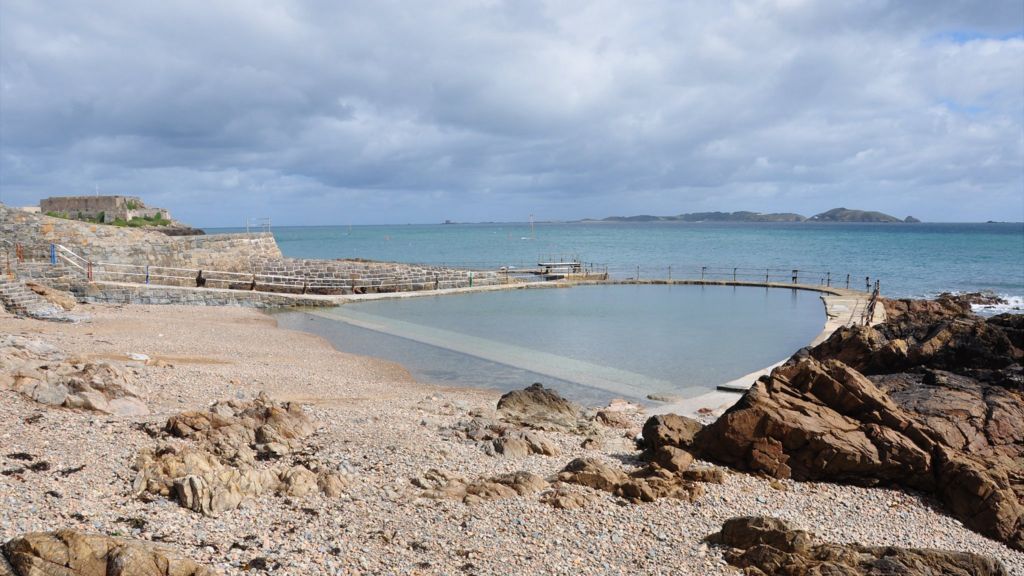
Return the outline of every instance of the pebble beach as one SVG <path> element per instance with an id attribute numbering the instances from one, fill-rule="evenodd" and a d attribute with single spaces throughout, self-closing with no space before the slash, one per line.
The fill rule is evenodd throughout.
<path id="1" fill-rule="evenodd" d="M 272 316 L 245 308 L 81 305 L 75 310 L 91 319 L 75 324 L 49 323 L 0 314 L 0 332 L 50 343 L 71 356 L 111 362 L 131 375 L 151 413 L 145 416 L 119 416 L 44 406 L 8 389 L 0 392 L 0 542 L 26 532 L 71 528 L 156 542 L 228 574 L 260 573 L 296 574 L 735 574 L 716 547 L 703 541 L 729 518 L 748 515 L 776 515 L 826 541 L 977 552 L 1001 560 L 1011 574 L 1024 574 L 1024 555 L 966 528 L 927 496 L 901 490 L 776 481 L 727 470 L 723 484 L 704 483 L 705 493 L 691 503 L 668 498 L 638 505 L 577 485 L 569 489 L 596 495 L 587 507 L 569 510 L 553 508 L 536 494 L 470 504 L 426 497 L 413 481 L 435 468 L 473 479 L 524 470 L 551 479 L 574 457 L 591 457 L 629 469 L 641 466 L 633 441 L 648 415 L 642 411 L 626 411 L 631 427 L 601 427 L 589 437 L 549 430 L 539 434 L 558 448 L 558 455 L 494 456 L 449 432 L 471 415 L 493 414 L 499 391 L 446 388 L 416 382 L 400 365 L 340 351 L 316 336 L 278 328 Z M 246 499 L 239 508 L 213 517 L 201 515 L 163 498 L 141 498 L 132 490 L 133 464 L 139 452 L 157 444 L 148 431 L 184 410 L 204 410 L 216 401 L 253 399 L 262 391 L 277 401 L 299 402 L 317 429 L 306 441 L 320 460 L 345 473 L 347 485 L 342 496 L 266 497 Z M 132 360 L 130 354 L 143 355 L 149 360 Z"/>

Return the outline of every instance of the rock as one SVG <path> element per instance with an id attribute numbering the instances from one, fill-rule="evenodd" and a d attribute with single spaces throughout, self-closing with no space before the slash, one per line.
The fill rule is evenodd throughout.
<path id="1" fill-rule="evenodd" d="M 497 403 L 497 411 L 503 421 L 517 425 L 543 430 L 569 431 L 575 432 L 582 426 L 579 408 L 559 395 L 556 391 L 546 388 L 541 383 L 535 383 L 529 387 L 504 394 Z"/>
<path id="2" fill-rule="evenodd" d="M 596 413 L 595 420 L 599 423 L 608 427 L 615 428 L 628 429 L 633 427 L 632 421 L 624 412 L 607 410 L 601 410 Z"/>
<path id="3" fill-rule="evenodd" d="M 536 454 L 550 456 L 560 454 L 558 447 L 552 442 L 534 432 L 510 431 L 492 441 L 496 452 L 508 457 L 524 457 L 530 454 Z"/>
<path id="4" fill-rule="evenodd" d="M 215 516 L 238 507 L 244 499 L 274 494 L 301 497 L 321 492 L 332 498 L 343 494 L 348 482 L 346 475 L 329 469 L 312 457 L 292 465 L 277 464 L 266 467 L 257 466 L 257 458 L 275 460 L 295 450 L 304 450 L 303 439 L 313 431 L 313 426 L 298 405 L 275 403 L 262 393 L 256 399 L 246 402 L 218 402 L 207 412 L 187 412 L 171 416 L 164 427 L 166 434 L 195 441 L 197 446 L 179 449 L 168 445 L 140 452 L 133 467 L 136 472 L 133 487 L 137 495 L 151 494 L 175 499 L 184 507 L 209 516 Z"/>
<path id="5" fill-rule="evenodd" d="M 678 475 L 657 466 L 644 468 L 632 474 L 627 474 L 622 470 L 591 458 L 581 458 L 571 461 L 558 475 L 558 481 L 580 485 L 611 493 L 633 502 L 651 502 L 660 498 L 670 497 L 692 501 L 703 494 L 703 490 L 699 485 L 684 480 Z"/>
<path id="6" fill-rule="evenodd" d="M 931 303 L 903 302 L 896 318 L 876 326 L 841 329 L 820 346 L 798 355 L 760 380 L 724 415 L 696 435 L 691 449 L 702 458 L 781 479 L 846 482 L 861 485 L 895 485 L 931 492 L 965 525 L 1024 551 L 1024 434 L 1024 377 L 1020 368 L 1021 352 L 1012 329 L 1023 320 L 1005 317 L 993 322 L 966 315 L 964 306 L 954 299 Z"/>
<path id="7" fill-rule="evenodd" d="M 412 479 L 412 485 L 425 489 L 422 495 L 429 498 L 459 500 L 469 504 L 531 494 L 548 488 L 548 483 L 542 478 L 532 473 L 523 471 L 499 475 L 489 478 L 483 478 L 470 482 L 463 477 L 449 472 L 437 469 L 430 469 L 424 476 Z"/>
<path id="8" fill-rule="evenodd" d="M 44 299 L 53 304 L 67 311 L 74 309 L 77 304 L 75 297 L 69 292 L 63 291 L 34 282 L 26 281 L 25 286 L 33 292 L 39 295 Z"/>
<path id="9" fill-rule="evenodd" d="M 9 573 L 13 576 L 142 576 L 213 576 L 215 571 L 146 542 L 83 533 L 73 530 L 62 530 L 49 533 L 31 533 L 15 538 L 3 545 L 0 563 L 0 574 L 4 574 L 6 562 L 9 562 Z"/>
<path id="10" fill-rule="evenodd" d="M 192 411 L 179 414 L 168 419 L 164 430 L 174 436 L 206 443 L 211 451 L 228 461 L 251 464 L 258 458 L 278 458 L 301 446 L 304 438 L 313 432 L 314 427 L 298 405 L 291 403 L 277 404 L 261 392 L 256 399 L 245 402 L 233 400 L 225 402 L 218 402 L 205 412 Z"/>
<path id="11" fill-rule="evenodd" d="M 815 544 L 811 535 L 805 531 L 795 529 L 782 520 L 763 517 L 743 517 L 727 520 L 719 533 L 709 536 L 707 540 L 725 547 L 723 558 L 730 564 L 751 575 L 810 576 L 816 575 L 863 576 L 901 575 L 906 576 L 934 576 L 940 574 L 982 576 L 1008 576 L 1008 572 L 997 560 L 970 553 L 888 547 L 869 547 L 856 544 Z"/>
<path id="12" fill-rule="evenodd" d="M 560 484 L 553 489 L 541 496 L 541 501 L 558 509 L 575 509 L 584 508 L 588 506 L 592 503 L 599 500 L 598 496 L 592 492 L 571 491 L 565 486 Z"/>
<path id="13" fill-rule="evenodd" d="M 689 453 L 681 449 L 667 445 L 663 445 L 653 452 L 652 461 L 656 463 L 663 468 L 672 472 L 679 473 L 689 468 L 693 461 L 693 456 Z"/>
<path id="14" fill-rule="evenodd" d="M 109 363 L 100 363 L 65 357 L 58 349 L 41 341 L 12 335 L 0 337 L 0 367 L 8 371 L 12 376 L 0 379 L 1 383 L 42 404 L 78 409 L 84 409 L 122 416 L 142 416 L 150 413 L 127 372 Z"/>
<path id="15" fill-rule="evenodd" d="M 698 422 L 689 418 L 673 414 L 663 414 L 653 416 L 647 420 L 643 427 L 644 446 L 654 451 L 663 446 L 669 446 L 677 448 L 688 448 L 692 443 L 695 436 L 704 426 Z"/>

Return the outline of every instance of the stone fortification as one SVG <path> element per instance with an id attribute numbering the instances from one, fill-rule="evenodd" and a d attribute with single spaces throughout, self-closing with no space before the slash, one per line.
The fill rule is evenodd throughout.
<path id="1" fill-rule="evenodd" d="M 204 270 L 205 287 L 336 295 L 428 290 L 503 284 L 504 278 L 494 271 L 471 271 L 447 268 L 355 260 L 316 260 L 284 258 L 270 233 L 234 234 L 174 237 L 149 230 L 106 226 L 33 214 L 0 205 L 0 237 L 9 243 L 3 247 L 10 255 L 10 244 L 21 244 L 25 262 L 15 262 L 19 275 L 45 281 L 64 289 L 83 279 L 83 270 L 59 265 L 48 270 L 41 262 L 48 262 L 50 244 L 61 244 L 94 264 L 94 280 L 113 282 L 146 282 L 144 266 L 150 266 L 152 284 L 196 287 L 197 270 Z M 126 301 L 138 301 L 133 296 Z"/>
<path id="2" fill-rule="evenodd" d="M 30 213 L 0 205 L 0 239 L 23 244 L 26 259 L 45 260 L 51 243 L 63 245 L 85 258 L 96 262 L 188 268 L 204 268 L 248 273 L 252 271 L 251 261 L 279 258 L 283 257 L 272 235 L 268 233 L 172 237 L 159 232 L 142 229 L 106 226 L 56 218 Z"/>
<path id="3" fill-rule="evenodd" d="M 68 218 L 98 220 L 105 224 L 113 223 L 117 218 L 127 221 L 137 217 L 154 217 L 159 215 L 170 221 L 172 215 L 165 209 L 147 207 L 140 198 L 129 196 L 97 196 L 68 196 L 52 197 L 44 199 L 40 202 L 40 212 L 58 214 Z"/>

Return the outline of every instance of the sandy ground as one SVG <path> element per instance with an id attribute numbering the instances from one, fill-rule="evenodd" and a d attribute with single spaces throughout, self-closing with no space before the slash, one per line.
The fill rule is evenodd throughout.
<path id="1" fill-rule="evenodd" d="M 442 432 L 473 409 L 491 410 L 499 395 L 483 389 L 447 389 L 416 383 L 399 365 L 337 351 L 316 336 L 278 329 L 270 317 L 249 309 L 225 308 L 81 306 L 93 320 L 73 326 L 0 316 L 0 332 L 26 335 L 53 343 L 70 354 L 89 354 L 130 368 L 153 414 L 147 417 L 121 418 L 81 411 L 43 407 L 9 390 L 0 390 L 0 472 L 18 464 L 6 455 L 23 451 L 51 464 L 47 470 L 0 476 L 0 541 L 23 532 L 69 527 L 160 541 L 182 553 L 236 575 L 254 558 L 266 558 L 273 574 L 731 574 L 717 550 L 701 541 L 734 515 L 768 514 L 787 519 L 829 541 L 975 551 L 1000 558 L 1014 574 L 1024 574 L 1024 555 L 963 528 L 928 499 L 906 491 L 785 482 L 785 490 L 773 489 L 765 479 L 729 472 L 724 484 L 706 484 L 706 494 L 693 503 L 670 500 L 632 506 L 601 492 L 598 503 L 580 510 L 557 510 L 541 502 L 538 494 L 473 505 L 424 499 L 409 481 L 431 468 L 445 469 L 472 478 L 525 469 L 550 478 L 575 456 L 592 456 L 629 468 L 637 463 L 622 430 L 603 429 L 604 450 L 581 449 L 582 436 L 542 432 L 562 449 L 560 456 L 488 457 L 477 444 L 445 439 Z M 138 451 L 157 442 L 138 428 L 140 423 L 162 423 L 171 413 L 202 408 L 217 400 L 252 397 L 263 390 L 276 399 L 302 400 L 319 428 L 311 439 L 323 461 L 352 468 L 356 476 L 343 497 L 261 498 L 216 518 L 204 517 L 163 499 L 143 503 L 131 493 L 132 464 Z M 150 366 L 124 360 L 129 352 L 162 359 L 170 366 Z M 646 416 L 633 416 L 637 430 Z M 66 476 L 59 471 L 85 466 Z"/>

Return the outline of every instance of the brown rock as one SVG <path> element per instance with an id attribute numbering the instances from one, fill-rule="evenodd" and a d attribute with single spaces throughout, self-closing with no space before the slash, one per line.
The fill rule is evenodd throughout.
<path id="1" fill-rule="evenodd" d="M 689 468 L 693 461 L 693 457 L 690 453 L 675 447 L 667 445 L 663 445 L 653 453 L 652 461 L 656 463 L 663 468 L 672 472 L 679 473 Z"/>
<path id="2" fill-rule="evenodd" d="M 967 315 L 965 308 L 953 300 L 930 304 L 904 303 L 894 319 L 876 326 L 841 329 L 820 346 L 798 355 L 755 384 L 734 407 L 696 436 L 693 449 L 700 457 L 777 478 L 904 486 L 934 493 L 963 524 L 1024 551 L 1024 404 L 1024 374 L 1020 369 L 1021 354 L 1014 330 L 1024 319 L 1001 318 L 995 323 Z"/>
<path id="3" fill-rule="evenodd" d="M 703 489 L 700 485 L 684 480 L 681 476 L 657 466 L 645 467 L 632 474 L 627 474 L 622 470 L 591 458 L 581 458 L 571 461 L 558 475 L 558 481 L 580 485 L 611 493 L 633 502 L 651 502 L 661 498 L 676 498 L 691 501 L 703 495 Z"/>
<path id="4" fill-rule="evenodd" d="M 725 547 L 724 558 L 728 563 L 752 575 L 803 576 L 833 575 L 838 576 L 879 576 L 884 575 L 921 576 L 934 576 L 940 574 L 982 576 L 1008 576 L 1008 572 L 999 561 L 983 556 L 966 553 L 890 547 L 868 547 L 860 545 L 814 544 L 812 536 L 808 532 L 792 528 L 788 523 L 774 518 L 758 517 L 744 517 L 727 520 L 719 533 L 709 536 L 709 540 Z"/>
<path id="5" fill-rule="evenodd" d="M 26 281 L 25 286 L 51 303 L 62 308 L 67 311 L 74 309 L 77 304 L 75 297 L 69 292 L 63 291 L 34 282 Z"/>
<path id="6" fill-rule="evenodd" d="M 518 390 L 507 393 L 500 398 L 497 405 L 498 415 L 506 422 L 542 430 L 575 431 L 584 426 L 577 406 L 560 396 L 556 391 L 546 388 L 541 383 L 536 383 L 522 390 Z"/>
<path id="7" fill-rule="evenodd" d="M 14 576 L 213 576 L 215 571 L 146 542 L 128 540 L 84 533 L 72 530 L 62 530 L 51 533 L 31 533 L 15 538 L 3 545 L 0 556 L 9 561 L 10 573 Z M 0 561 L 0 575 L 4 571 L 2 559 Z"/>
<path id="8" fill-rule="evenodd" d="M 677 448 L 688 448 L 692 443 L 695 436 L 704 426 L 698 422 L 689 418 L 673 414 L 662 414 L 653 416 L 647 420 L 643 427 L 643 436 L 645 445 L 648 449 L 655 450 L 663 446 L 671 446 Z"/>

